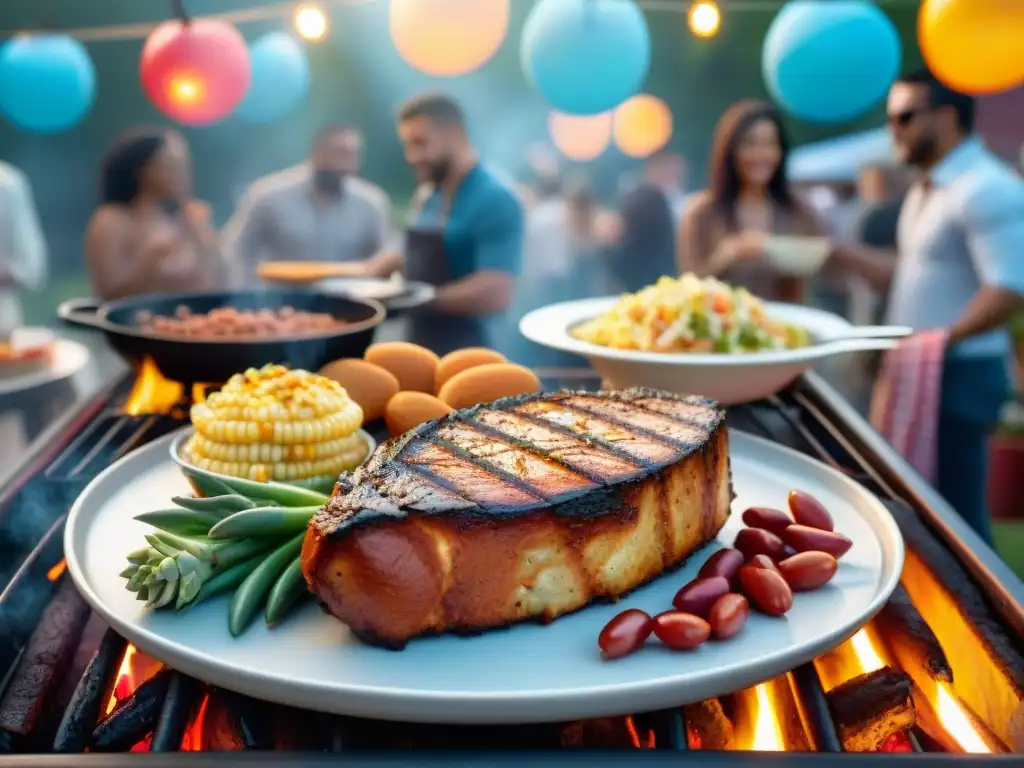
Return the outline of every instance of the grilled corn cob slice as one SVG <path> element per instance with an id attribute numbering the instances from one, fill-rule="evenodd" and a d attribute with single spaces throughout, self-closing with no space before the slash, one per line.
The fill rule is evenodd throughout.
<path id="1" fill-rule="evenodd" d="M 285 482 L 323 476 L 336 477 L 343 472 L 351 470 L 358 466 L 365 457 L 365 447 L 328 458 L 310 461 L 264 463 L 260 462 L 226 462 L 193 455 L 190 461 L 198 468 L 222 475 L 244 478 L 260 482 L 273 481 Z"/>
<path id="2" fill-rule="evenodd" d="M 319 442 L 299 444 L 245 443 L 227 443 L 214 441 L 198 433 L 192 435 L 186 449 L 191 456 L 226 462 L 274 463 L 324 459 L 358 450 L 365 454 L 366 444 L 362 435 L 357 432 L 346 437 Z"/>

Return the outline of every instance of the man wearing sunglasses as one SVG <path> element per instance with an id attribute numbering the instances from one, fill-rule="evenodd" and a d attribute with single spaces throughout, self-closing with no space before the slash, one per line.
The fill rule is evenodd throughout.
<path id="1" fill-rule="evenodd" d="M 972 134 L 975 104 L 971 97 L 951 91 L 926 72 L 900 78 L 890 89 L 887 107 L 889 127 L 898 158 L 921 172 L 905 199 L 898 226 L 898 257 L 855 246 L 839 246 L 834 259 L 871 282 L 879 291 L 889 291 L 887 322 L 912 328 L 946 344 L 939 352 L 942 370 L 938 400 L 937 455 L 932 463 L 937 488 L 974 529 L 990 540 L 985 498 L 987 439 L 1010 389 L 1010 342 L 1006 323 L 1024 307 L 1024 181 Z"/>

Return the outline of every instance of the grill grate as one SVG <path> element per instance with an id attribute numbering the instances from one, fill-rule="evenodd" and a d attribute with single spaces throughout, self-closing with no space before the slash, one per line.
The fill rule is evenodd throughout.
<path id="1" fill-rule="evenodd" d="M 531 764 L 557 760 L 561 766 L 585 759 L 587 765 L 657 763 L 689 748 L 687 707 L 604 721 L 522 727 L 457 727 L 399 724 L 302 712 L 223 691 L 166 668 L 142 684 L 100 722 L 125 657 L 127 642 L 110 629 L 106 631 L 67 705 L 51 723 L 42 718 L 39 733 L 27 734 L 0 733 L 0 753 L 31 749 L 78 754 L 70 764 L 118 766 L 121 762 L 111 754 L 102 762 L 80 753 L 147 749 L 157 753 L 176 752 L 190 739 L 194 748 L 217 749 L 314 751 L 332 753 L 344 764 L 360 764 L 366 749 L 447 749 L 455 742 L 465 750 L 487 750 L 486 764 L 499 765 L 517 760 L 496 750 L 549 750 L 530 757 Z M 67 575 L 53 574 L 62 554 L 63 512 L 81 487 L 97 473 L 129 451 L 182 425 L 178 418 L 160 415 L 130 416 L 109 408 L 101 413 L 26 490 L 37 498 L 59 499 L 50 514 L 58 514 L 13 575 L 0 597 L 0 723 L 9 707 L 10 688 L 52 595 L 70 589 Z M 729 425 L 806 453 L 861 479 L 870 471 L 838 441 L 824 418 L 813 413 L 800 389 L 768 401 L 731 409 Z M 843 747 L 821 678 L 814 664 L 805 664 L 787 675 L 796 714 L 811 751 L 841 754 Z M 402 758 L 377 750 L 373 763 L 457 765 L 478 760 L 467 752 L 413 752 Z M 588 752 L 586 746 L 617 746 L 623 727 L 637 744 L 649 737 L 653 750 Z M 1015 643 L 997 626 L 1005 642 L 998 646 L 1008 669 L 1016 672 L 1022 665 Z M 193 766 L 207 764 L 208 756 L 190 752 L 149 764 Z M 189 732 L 199 712 L 206 723 L 216 721 L 219 743 Z M 731 765 L 754 757 L 711 753 L 704 749 L 700 759 L 708 764 Z M 268 765 L 319 765 L 319 758 L 271 756 Z M 908 517 L 939 550 L 945 551 L 908 508 Z M 551 388 L 581 385 L 578 377 L 544 382 Z M 217 757 L 218 764 L 251 759 L 237 755 Z M 921 742 L 911 734 L 911 749 L 922 752 Z M 32 766 L 57 765 L 37 756 Z M 59 489 L 41 498 L 39 486 Z M 12 518 L 0 509 L 0 524 Z M 877 472 L 869 483 L 878 493 Z M 925 738 L 928 748 L 942 747 Z"/>

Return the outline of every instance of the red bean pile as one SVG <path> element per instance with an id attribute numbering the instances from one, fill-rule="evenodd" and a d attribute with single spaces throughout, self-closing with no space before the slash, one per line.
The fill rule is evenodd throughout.
<path id="1" fill-rule="evenodd" d="M 793 606 L 793 592 L 814 590 L 828 583 L 837 571 L 838 561 L 853 545 L 850 539 L 835 531 L 831 516 L 818 499 L 794 489 L 788 496 L 789 512 L 765 507 L 751 507 L 741 515 L 746 527 L 737 534 L 733 547 L 721 549 L 712 554 L 700 569 L 696 578 L 682 587 L 673 598 L 674 608 L 652 617 L 640 609 L 629 609 L 617 615 L 601 631 L 597 643 L 606 659 L 618 658 L 641 648 L 652 633 L 667 647 L 677 650 L 693 650 L 710 638 L 725 640 L 738 634 L 745 624 L 751 608 L 769 616 L 781 617 Z"/>
<path id="2" fill-rule="evenodd" d="M 136 317 L 137 324 L 147 330 L 192 338 L 287 337 L 327 333 L 345 326 L 346 322 L 337 319 L 326 313 L 315 313 L 297 310 L 290 306 L 250 311 L 227 307 L 214 309 L 207 313 L 194 313 L 186 306 L 179 306 L 172 317 L 139 312 Z"/>

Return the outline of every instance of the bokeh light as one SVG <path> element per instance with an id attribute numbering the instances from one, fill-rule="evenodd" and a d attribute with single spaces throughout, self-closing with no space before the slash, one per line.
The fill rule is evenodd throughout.
<path id="1" fill-rule="evenodd" d="M 572 160 L 583 162 L 595 159 L 603 153 L 609 146 L 612 134 L 612 116 L 610 112 L 587 116 L 573 115 L 551 111 L 548 122 L 549 134 L 554 145 L 562 155 Z"/>
<path id="2" fill-rule="evenodd" d="M 290 35 L 283 32 L 272 32 L 256 40 L 250 48 L 252 72 L 252 83 L 244 99 L 237 109 L 237 114 L 245 120 L 255 123 L 268 123 L 281 119 L 297 107 L 307 95 L 310 83 L 310 74 L 307 56 L 302 46 Z"/>
<path id="3" fill-rule="evenodd" d="M 68 36 L 44 34 L 17 36 L 0 46 L 0 110 L 16 125 L 23 130 L 48 134 L 57 133 L 72 128 L 88 113 L 94 102 L 96 90 L 96 72 L 88 52 L 80 42 Z"/>
<path id="4" fill-rule="evenodd" d="M 925 0 L 919 11 L 918 24 L 919 43 L 926 62 L 935 76 L 952 88 L 970 94 L 998 93 L 1024 83 L 1024 3 L 1017 0 Z"/>
<path id="5" fill-rule="evenodd" d="M 312 41 L 317 41 L 323 39 L 329 31 L 329 23 L 325 12 L 318 6 L 314 4 L 302 4 L 296 8 L 293 18 L 293 24 L 296 31 L 302 38 Z"/>
<path id="6" fill-rule="evenodd" d="M 702 0 L 691 4 L 688 14 L 688 22 L 692 33 L 696 36 L 702 38 L 708 38 L 717 34 L 721 21 L 721 15 L 717 3 L 712 0 Z"/>
<path id="7" fill-rule="evenodd" d="M 664 101 L 650 94 L 640 94 L 629 99 L 614 110 L 613 117 L 613 134 L 616 145 L 623 154 L 636 158 L 647 157 L 663 148 L 671 138 L 673 130 L 673 117 L 670 109 Z"/>
<path id="8" fill-rule="evenodd" d="M 480 67 L 494 55 L 506 36 L 509 19 L 509 0 L 391 0 L 389 8 L 389 26 L 392 39 L 401 57 L 414 68 L 432 76 L 449 77 L 468 73 Z"/>

